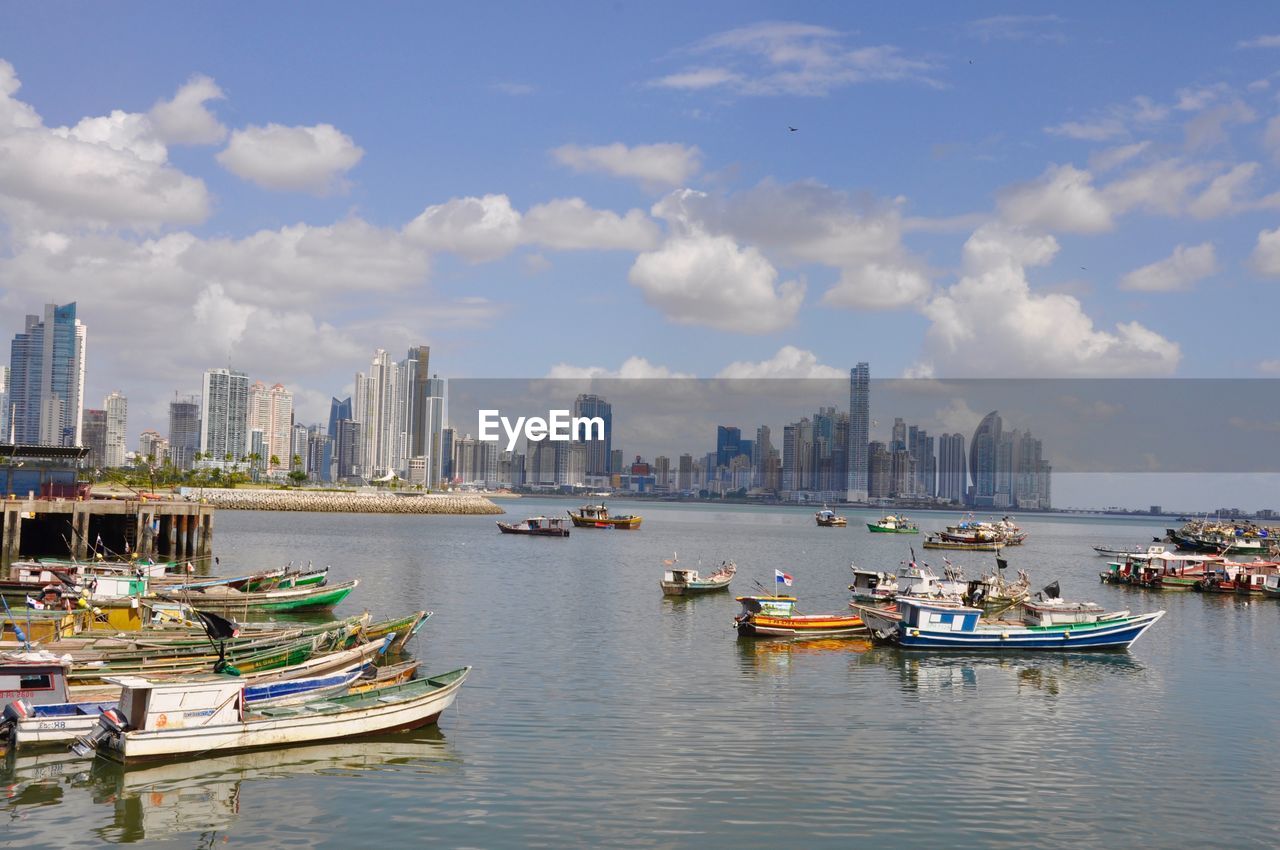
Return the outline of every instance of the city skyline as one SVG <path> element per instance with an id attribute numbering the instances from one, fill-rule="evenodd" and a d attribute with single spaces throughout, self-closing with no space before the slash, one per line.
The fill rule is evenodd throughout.
<path id="1" fill-rule="evenodd" d="M 265 374 L 291 388 L 304 421 L 322 421 L 330 395 L 351 393 L 346 364 L 379 347 L 399 352 L 427 338 L 455 377 L 615 375 L 835 377 L 873 351 L 881 376 L 1268 376 L 1280 367 L 1262 338 L 1232 338 L 1203 318 L 1225 302 L 1273 308 L 1278 264 L 1277 121 L 1268 15 L 1255 8 L 1212 22 L 1186 8 L 1161 8 L 1164 38 L 1135 42 L 1123 55 L 1100 48 L 1115 30 L 1144 23 L 1141 4 L 1096 15 L 977 14 L 959 6 L 933 9 L 929 25 L 879 9 L 712 8 L 655 16 L 638 8 L 579 6 L 570 26 L 513 6 L 519 41 L 439 37 L 482 31 L 480 10 L 429 7 L 373 9 L 359 26 L 378 33 L 387 62 L 335 68 L 320 57 L 342 54 L 359 34 L 317 9 L 310 51 L 222 50 L 238 26 L 289 27 L 285 10 L 233 10 L 201 23 L 214 37 L 193 38 L 176 9 L 135 16 L 53 5 L 40 15 L 12 14 L 1 42 L 0 148 L 40 168 L 30 175 L 0 173 L 0 216 L 5 224 L 0 331 L 16 334 L 31 303 L 75 301 L 94 315 L 97 367 L 85 389 L 91 399 L 128 385 L 133 420 L 160 430 L 172 392 L 210 364 Z M 560 62 L 531 62 L 530 49 L 570 55 L 621 25 L 628 32 L 587 76 Z M 425 97 L 398 99 L 390 67 L 415 69 Z M 167 351 L 141 374 L 134 361 L 139 340 Z M 460 82 L 447 70 L 480 58 L 487 72 Z M 1072 85 L 1056 85 L 1056 59 L 1074 58 Z M 182 51 L 146 51 L 157 39 L 183 44 Z M 117 48 L 146 59 L 124 65 L 110 60 Z"/>

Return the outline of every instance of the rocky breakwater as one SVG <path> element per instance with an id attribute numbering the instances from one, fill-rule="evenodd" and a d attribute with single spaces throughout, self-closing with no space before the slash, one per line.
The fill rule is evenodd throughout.
<path id="1" fill-rule="evenodd" d="M 475 494 L 427 494 L 399 495 L 385 492 L 375 493 L 316 491 L 215 489 L 205 488 L 199 496 L 204 502 L 220 509 L 278 511 L 420 514 L 455 514 L 470 515 L 503 514 L 504 510 L 485 497 Z"/>

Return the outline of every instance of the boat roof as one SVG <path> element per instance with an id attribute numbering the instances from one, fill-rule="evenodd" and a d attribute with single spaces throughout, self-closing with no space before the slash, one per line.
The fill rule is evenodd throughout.
<path id="1" fill-rule="evenodd" d="M 967 613 L 972 612 L 981 614 L 983 609 L 943 601 L 929 600 L 906 596 L 898 596 L 896 602 L 900 605 L 904 604 L 923 609 L 929 609 L 934 608 L 951 612 L 960 611 Z"/>
<path id="2" fill-rule="evenodd" d="M 735 601 L 754 600 L 781 601 L 789 601 L 793 602 L 797 601 L 796 597 L 788 596 L 758 596 L 748 595 L 748 596 L 735 597 Z"/>

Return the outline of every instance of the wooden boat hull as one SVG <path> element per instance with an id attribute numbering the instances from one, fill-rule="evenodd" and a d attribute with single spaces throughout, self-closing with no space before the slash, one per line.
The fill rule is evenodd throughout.
<path id="1" fill-rule="evenodd" d="M 995 543 L 964 543 L 933 539 L 926 539 L 922 545 L 926 549 L 938 549 L 968 551 L 997 552 L 1007 544 Z"/>
<path id="2" fill-rule="evenodd" d="M 171 601 L 187 604 L 194 609 L 229 616 L 251 612 L 274 612 L 325 609 L 334 607 L 346 598 L 358 585 L 358 579 L 339 585 L 257 593 L 230 594 L 226 595 L 190 594 L 165 596 Z"/>
<path id="3" fill-rule="evenodd" d="M 820 527 L 847 527 L 847 519 L 841 518 L 836 519 L 828 520 L 817 519 L 816 524 Z"/>
<path id="4" fill-rule="evenodd" d="M 826 614 L 822 615 L 805 615 L 789 617 L 778 617 L 761 614 L 746 614 L 735 618 L 738 635 L 770 637 L 824 637 L 865 635 L 868 631 L 861 618 L 855 615 Z"/>
<path id="5" fill-rule="evenodd" d="M 899 621 L 893 641 L 905 649 L 952 650 L 1037 651 L 1071 651 L 1123 649 L 1128 647 L 1165 613 L 1159 612 L 1107 621 L 1043 627 L 985 625 L 973 632 L 929 631 L 911 627 Z"/>
<path id="6" fill-rule="evenodd" d="M 294 745 L 418 728 L 435 722 L 454 701 L 458 691 L 470 672 L 469 667 L 438 676 L 328 701 L 307 703 L 295 708 L 268 709 L 267 716 L 238 723 L 153 730 L 133 730 L 111 735 L 98 749 L 99 756 L 126 763 L 151 760 L 197 756 L 207 753 L 222 755 L 232 751 Z"/>
<path id="7" fill-rule="evenodd" d="M 875 533 L 904 534 L 919 534 L 919 528 L 882 526 L 874 523 L 867 523 L 868 532 Z"/>
<path id="8" fill-rule="evenodd" d="M 501 533 L 515 535 L 554 537 L 566 538 L 571 535 L 569 528 L 549 527 L 533 529 L 519 527 L 519 526 L 501 522 L 498 522 L 497 525 Z"/>
<path id="9" fill-rule="evenodd" d="M 660 581 L 660 585 L 664 595 L 676 596 L 695 595 L 729 589 L 732 577 L 719 582 L 674 582 Z"/>
<path id="10" fill-rule="evenodd" d="M 642 521 L 642 516 L 632 516 L 602 519 L 585 517 L 568 511 L 573 526 L 583 528 L 607 528 L 627 530 L 639 529 Z"/>

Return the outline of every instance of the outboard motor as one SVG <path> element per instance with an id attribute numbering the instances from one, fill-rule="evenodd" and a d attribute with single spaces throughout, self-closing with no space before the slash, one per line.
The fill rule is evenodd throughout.
<path id="1" fill-rule="evenodd" d="M 19 699 L 7 704 L 0 716 L 0 738 L 10 737 L 20 721 L 33 714 L 33 707 L 28 701 Z"/>
<path id="2" fill-rule="evenodd" d="M 87 757 L 95 752 L 98 746 L 112 736 L 122 734 L 131 728 L 126 717 L 115 707 L 100 710 L 98 727 L 88 734 L 77 737 L 74 743 L 70 745 L 70 750 L 78 756 Z"/>

